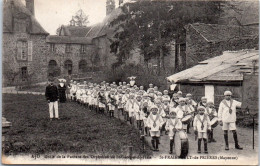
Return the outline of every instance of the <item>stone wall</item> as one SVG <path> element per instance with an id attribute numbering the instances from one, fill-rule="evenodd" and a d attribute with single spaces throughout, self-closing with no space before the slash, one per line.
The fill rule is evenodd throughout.
<path id="1" fill-rule="evenodd" d="M 86 66 L 87 68 L 91 68 L 92 66 L 92 57 L 96 55 L 95 50 L 93 45 L 86 45 L 86 50 L 83 54 L 81 51 L 81 44 L 70 44 L 71 50 L 70 52 L 66 52 L 66 44 L 55 44 L 55 51 L 53 51 L 50 49 L 51 43 L 47 43 L 48 47 L 47 56 L 47 67 L 51 60 L 55 60 L 57 64 L 60 69 L 62 77 L 68 75 L 68 72 L 65 67 L 65 63 L 68 59 L 69 60 L 72 62 L 72 74 L 78 74 L 79 72 L 79 63 L 81 60 L 85 60 L 87 65 Z"/>
<path id="2" fill-rule="evenodd" d="M 188 27 L 190 28 L 187 28 L 186 39 L 186 64 L 187 68 L 189 68 L 198 64 L 198 62 L 217 56 L 222 55 L 223 51 L 228 51 L 226 50 L 234 51 L 244 49 L 251 49 L 258 48 L 258 41 L 259 39 L 257 35 L 254 39 L 250 38 L 247 38 L 231 39 L 227 41 L 222 41 L 214 43 L 207 42 L 205 39 L 192 28 Z"/>
<path id="3" fill-rule="evenodd" d="M 102 37 L 95 38 L 94 37 L 93 42 L 97 50 L 99 59 L 98 66 L 100 66 L 102 71 L 103 70 L 110 69 L 112 65 L 112 64 L 116 62 L 116 56 L 111 53 L 110 52 L 110 45 L 109 41 L 106 36 L 102 36 Z"/>
<path id="4" fill-rule="evenodd" d="M 19 84 L 23 84 L 26 82 L 21 80 L 21 68 L 23 67 L 27 67 L 28 74 L 31 75 L 31 81 L 32 83 L 37 82 L 46 81 L 47 75 L 46 56 L 46 52 L 48 49 L 48 47 L 45 42 L 46 38 L 46 35 L 32 35 L 25 33 L 3 33 L 3 67 L 3 86 Z M 18 50 L 17 47 L 17 41 L 18 41 L 20 40 L 24 41 L 28 43 L 30 40 L 32 43 L 32 61 L 28 61 L 28 59 L 24 60 L 21 60 L 17 59 Z M 10 71 L 11 71 L 18 74 L 15 78 L 10 80 Z M 26 50 L 26 54 L 28 58 L 28 50 Z"/>

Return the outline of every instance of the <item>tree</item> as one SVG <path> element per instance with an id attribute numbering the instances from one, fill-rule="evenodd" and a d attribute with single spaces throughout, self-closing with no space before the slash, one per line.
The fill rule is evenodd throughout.
<path id="1" fill-rule="evenodd" d="M 118 64 L 123 64 L 125 58 L 127 58 L 130 53 L 130 51 L 136 47 L 139 47 L 143 56 L 145 61 L 147 61 L 153 57 L 157 57 L 157 65 L 158 73 L 159 75 L 164 68 L 164 58 L 169 52 L 169 43 L 174 40 L 179 41 L 184 40 L 185 32 L 185 25 L 196 22 L 209 23 L 213 24 L 218 22 L 220 15 L 223 11 L 220 5 L 224 4 L 227 2 L 207 1 L 162 1 L 140 0 L 134 3 L 125 3 L 122 7 L 123 14 L 111 22 L 110 26 L 116 26 L 118 27 L 111 45 L 111 52 L 117 56 Z"/>
<path id="2" fill-rule="evenodd" d="M 58 29 L 57 27 L 56 34 L 57 35 L 59 35 L 61 27 L 60 25 Z"/>
<path id="3" fill-rule="evenodd" d="M 74 15 L 73 18 L 75 21 L 75 25 L 78 26 L 87 26 L 88 22 L 89 23 L 88 19 L 88 15 L 85 14 L 81 8 L 78 12 L 77 10 L 75 17 Z"/>

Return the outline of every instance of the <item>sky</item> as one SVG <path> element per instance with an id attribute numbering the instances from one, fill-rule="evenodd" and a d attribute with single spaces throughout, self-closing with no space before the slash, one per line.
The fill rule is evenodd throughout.
<path id="1" fill-rule="evenodd" d="M 54 35 L 56 31 L 57 28 L 62 25 L 68 25 L 72 17 L 78 10 L 82 9 L 85 14 L 89 16 L 88 18 L 90 23 L 88 25 L 92 25 L 102 21 L 106 15 L 106 0 L 35 0 L 35 14 L 36 18 L 41 25 L 46 31 L 52 35 Z M 116 0 L 116 5 L 118 4 L 118 0 Z M 22 0 L 24 4 L 25 4 L 25 0 Z"/>

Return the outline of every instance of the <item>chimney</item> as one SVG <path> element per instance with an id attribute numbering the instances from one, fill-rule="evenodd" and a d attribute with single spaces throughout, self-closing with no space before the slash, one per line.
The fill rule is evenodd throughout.
<path id="1" fill-rule="evenodd" d="M 35 13 L 34 12 L 34 0 L 25 0 L 26 2 L 26 8 L 32 13 L 33 17 Z"/>

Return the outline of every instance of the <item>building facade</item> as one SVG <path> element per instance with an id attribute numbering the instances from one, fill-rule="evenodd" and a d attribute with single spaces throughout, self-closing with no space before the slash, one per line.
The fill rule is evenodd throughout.
<path id="1" fill-rule="evenodd" d="M 107 0 L 106 5 L 106 16 L 103 21 L 90 27 L 84 26 L 77 26 L 73 17 L 69 25 L 58 27 L 56 35 L 49 35 L 41 26 L 34 17 L 34 0 L 26 0 L 26 5 L 22 4 L 21 0 L 9 0 L 4 2 L 3 46 L 3 79 L 4 85 L 19 84 L 29 82 L 37 82 L 46 81 L 49 76 L 61 76 L 61 77 L 77 75 L 86 75 L 90 72 L 107 71 L 112 68 L 113 64 L 117 62 L 117 57 L 111 52 L 110 47 L 112 41 L 115 33 L 115 27 L 110 25 L 111 21 L 118 17 L 122 12 L 121 8 L 115 8 L 115 0 Z M 180 40 L 173 39 L 170 45 L 170 54 L 164 57 L 164 67 L 167 75 L 169 75 L 193 66 L 199 62 L 222 54 L 223 51 L 230 50 L 238 50 L 258 47 L 258 24 L 248 24 L 244 26 L 194 23 L 186 26 L 185 31 Z M 146 66 L 153 71 L 157 71 L 157 58 L 155 57 L 145 61 L 138 48 L 134 48 L 125 61 L 126 65 L 130 64 L 137 65 Z M 120 1 L 121 5 L 124 2 Z"/>
<path id="2" fill-rule="evenodd" d="M 98 59 L 96 51 L 95 46 L 92 42 L 92 38 L 84 37 L 90 28 L 86 27 L 79 27 L 71 25 L 69 26 L 62 26 L 57 33 L 59 35 L 51 35 L 47 37 L 46 42 L 49 47 L 49 49 L 47 52 L 48 76 L 53 76 L 55 77 L 60 75 L 65 76 L 82 73 L 90 72 L 94 68 L 96 68 L 94 61 Z"/>
<path id="3" fill-rule="evenodd" d="M 3 60 L 2 59 L 3 67 L 3 85 L 24 84 L 28 82 L 38 82 L 46 80 L 47 63 L 46 54 L 47 49 L 48 51 L 48 46 L 46 43 L 46 38 L 48 34 L 41 26 L 37 21 L 34 16 L 33 0 L 26 0 L 26 7 L 19 1 L 10 0 L 4 2 L 3 13 L 3 50 L 2 54 Z"/>

